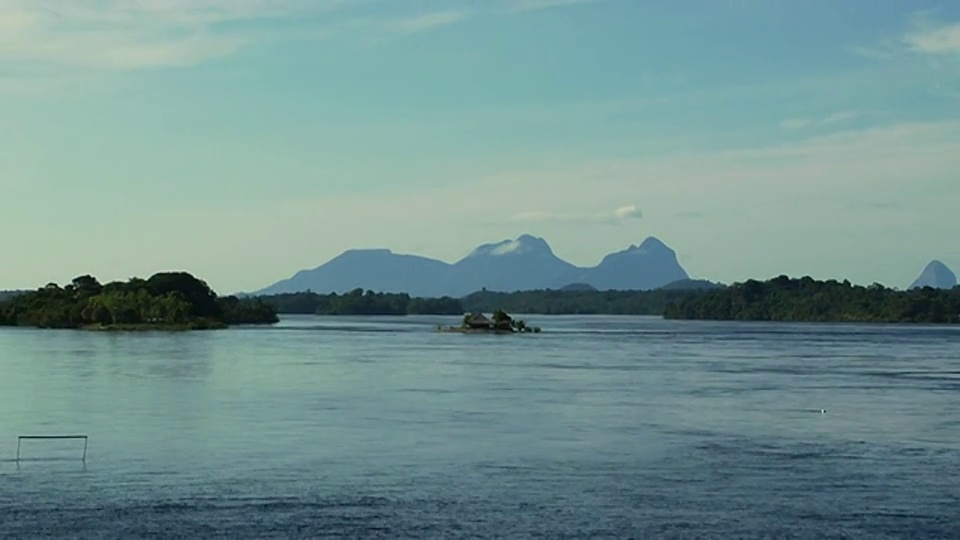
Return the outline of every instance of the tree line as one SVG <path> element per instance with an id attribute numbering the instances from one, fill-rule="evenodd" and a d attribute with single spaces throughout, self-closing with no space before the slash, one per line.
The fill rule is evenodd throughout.
<path id="1" fill-rule="evenodd" d="M 479 291 L 462 298 L 416 298 L 400 293 L 380 293 L 358 289 L 345 294 L 305 292 L 263 296 L 260 300 L 280 313 L 335 315 L 460 315 L 464 313 L 504 311 L 519 313 L 550 315 L 583 314 L 664 316 L 669 319 L 694 319 L 817 322 L 877 322 L 958 323 L 960 318 L 960 288 L 940 290 L 930 288 L 901 291 L 877 284 L 861 286 L 834 280 L 818 281 L 806 276 L 799 279 L 781 276 L 767 281 L 750 280 L 728 286 L 701 287 L 697 289 L 669 288 L 647 291 L 542 290 L 511 292 Z"/>
<path id="2" fill-rule="evenodd" d="M 185 272 L 166 272 L 155 274 L 148 279 L 133 278 L 125 282 L 117 281 L 103 285 L 95 278 L 89 275 L 78 276 L 65 286 L 52 283 L 34 291 L 23 292 L 7 298 L 0 305 L 0 325 L 51 328 L 101 327 L 108 328 L 139 328 L 160 327 L 193 329 L 218 328 L 233 324 L 271 324 L 279 321 L 276 313 L 271 307 L 256 299 L 239 299 L 232 296 L 220 297 L 203 281 Z"/>
<path id="3" fill-rule="evenodd" d="M 690 290 L 619 291 L 578 290 L 574 291 L 548 290 L 525 291 L 508 293 L 480 291 L 459 299 L 450 297 L 432 298 L 420 298 L 401 293 L 382 293 L 357 289 L 345 294 L 320 294 L 310 291 L 257 297 L 279 313 L 335 315 L 459 315 L 469 312 L 493 312 L 497 310 L 533 314 L 604 314 L 627 315 L 662 315 L 667 304 L 701 292 Z"/>
<path id="4" fill-rule="evenodd" d="M 491 312 L 497 309 L 518 313 L 553 315 L 581 314 L 586 315 L 662 315 L 669 304 L 702 294 L 702 290 L 666 289 L 644 291 L 550 290 L 521 291 L 508 293 L 485 291 L 476 292 L 462 299 L 462 305 L 469 311 Z"/>
<path id="5" fill-rule="evenodd" d="M 664 312 L 665 319 L 686 319 L 817 322 L 942 323 L 960 323 L 960 287 L 949 290 L 922 288 L 901 291 L 874 284 L 866 287 L 853 285 L 848 281 L 839 282 L 835 280 L 818 281 L 808 277 L 793 280 L 785 275 L 764 282 L 750 280 L 722 289 L 712 290 L 671 303 Z"/>
<path id="6" fill-rule="evenodd" d="M 451 297 L 431 298 L 412 297 L 404 293 L 383 293 L 359 289 L 343 294 L 332 293 L 320 294 L 311 291 L 261 296 L 256 298 L 279 313 L 286 314 L 353 315 L 459 315 L 463 313 L 463 307 L 459 300 Z"/>

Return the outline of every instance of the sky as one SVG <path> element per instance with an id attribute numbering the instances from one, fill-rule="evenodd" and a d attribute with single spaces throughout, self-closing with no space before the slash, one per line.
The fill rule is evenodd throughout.
<path id="1" fill-rule="evenodd" d="M 74 0 L 0 0 L 0 289 L 32 288 L 90 273 L 105 281 L 169 270 L 189 270 L 222 293 L 255 290 L 354 248 L 383 248 L 455 261 L 479 245 L 529 233 L 546 238 L 559 256 L 583 266 L 653 235 L 673 247 L 690 275 L 728 283 L 783 274 L 906 287 L 932 258 L 960 270 L 960 3 L 953 1 L 699 0 Z"/>

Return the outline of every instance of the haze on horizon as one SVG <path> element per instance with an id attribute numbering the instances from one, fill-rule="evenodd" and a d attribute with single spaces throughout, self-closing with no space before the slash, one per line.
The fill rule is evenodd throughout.
<path id="1" fill-rule="evenodd" d="M 513 0 L 421 2 L 376 0 L 0 0 L 0 198 L 2 202 L 0 288 L 32 288 L 89 272 L 104 281 L 174 269 L 189 270 L 221 292 L 254 290 L 354 248 L 381 247 L 454 261 L 481 244 L 529 233 L 546 238 L 559 257 L 584 266 L 653 234 L 674 248 L 691 276 L 726 282 L 788 274 L 906 287 L 933 258 L 960 271 L 960 245 L 956 238 L 960 187 L 960 3 L 940 1 L 854 3 L 752 0 L 721 2 L 613 0 Z"/>

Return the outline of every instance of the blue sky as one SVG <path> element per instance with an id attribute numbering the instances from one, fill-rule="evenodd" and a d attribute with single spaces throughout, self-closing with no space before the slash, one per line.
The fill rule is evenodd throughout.
<path id="1" fill-rule="evenodd" d="M 783 273 L 905 286 L 935 257 L 960 270 L 960 6 L 957 2 L 729 0 L 724 1 L 556 0 L 73 0 L 0 0 L 0 245 L 0 288 L 28 288 L 90 272 L 108 281 L 175 268 L 194 272 L 222 292 L 256 289 L 355 247 L 384 247 L 456 261 L 479 244 L 530 233 L 545 237 L 559 255 L 577 264 L 594 264 L 604 255 L 655 234 L 675 249 L 691 275 L 728 282 Z"/>

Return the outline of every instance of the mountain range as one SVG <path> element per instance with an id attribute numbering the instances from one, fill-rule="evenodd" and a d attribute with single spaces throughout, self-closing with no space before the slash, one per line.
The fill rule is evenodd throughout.
<path id="1" fill-rule="evenodd" d="M 578 267 L 558 257 L 543 238 L 525 234 L 514 239 L 482 245 L 454 264 L 426 257 L 395 253 L 387 249 L 367 249 L 349 250 L 316 268 L 302 270 L 288 278 L 251 294 L 264 295 L 309 291 L 320 293 L 343 293 L 359 288 L 381 292 L 402 292 L 421 297 L 464 296 L 482 289 L 501 292 L 541 289 L 560 289 L 568 285 L 589 286 L 599 290 L 650 290 L 690 278 L 678 261 L 676 253 L 657 238 L 649 237 L 641 243 L 608 255 L 594 267 Z"/>

